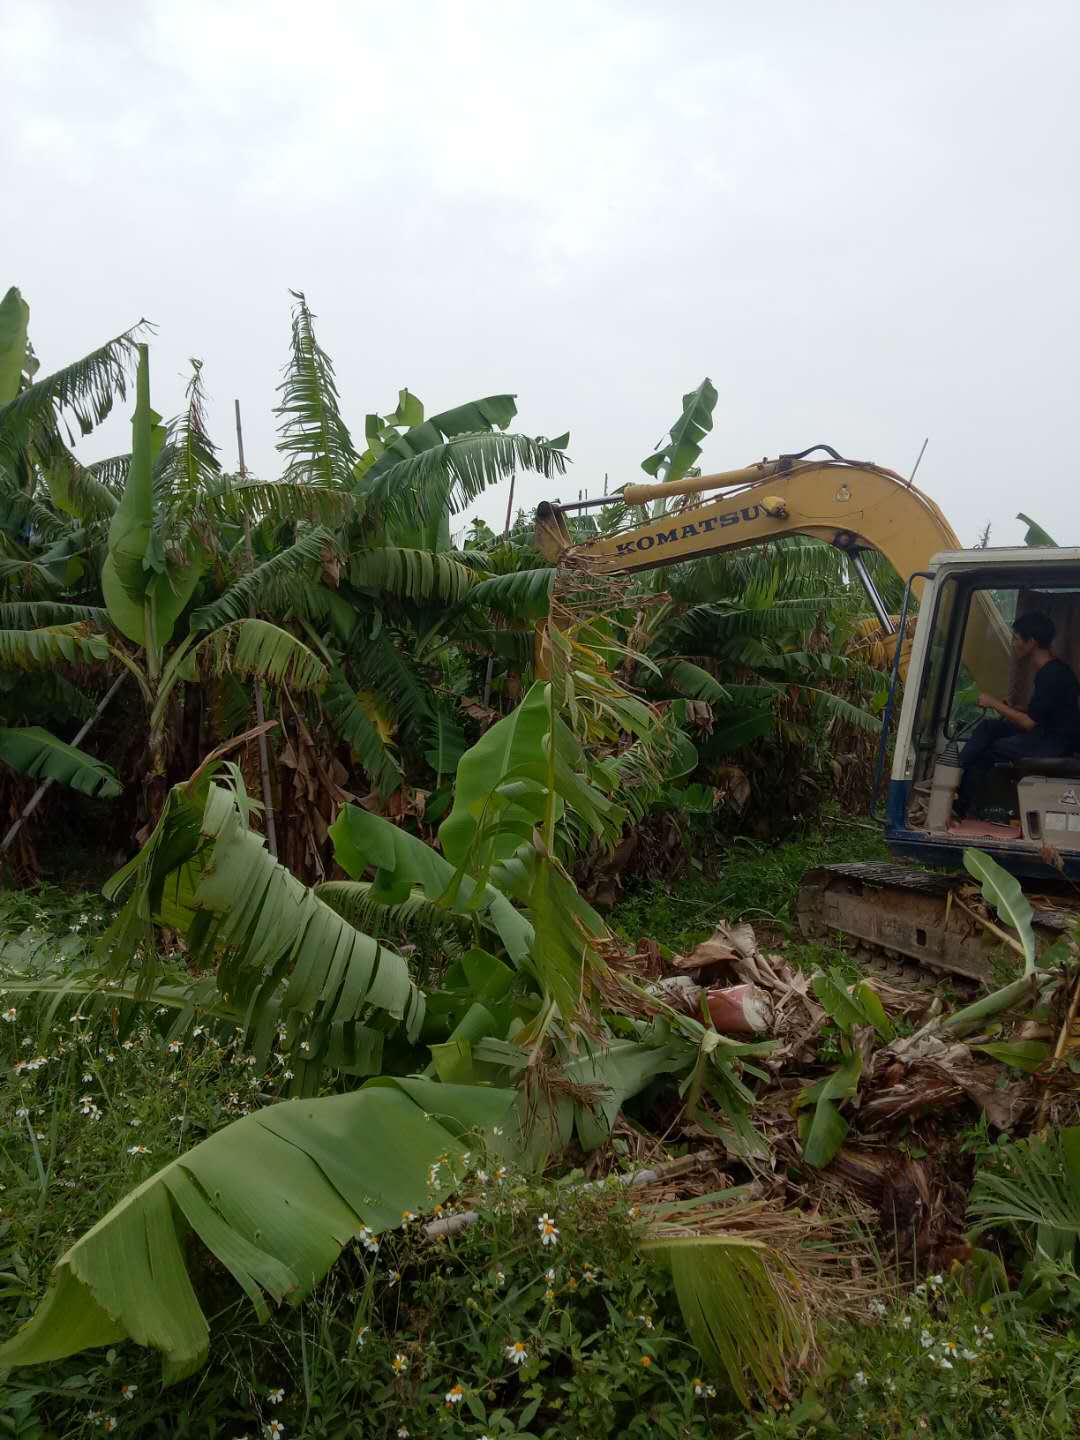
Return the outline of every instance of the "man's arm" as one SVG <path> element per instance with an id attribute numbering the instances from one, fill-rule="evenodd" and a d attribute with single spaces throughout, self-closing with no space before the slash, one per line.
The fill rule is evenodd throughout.
<path id="1" fill-rule="evenodd" d="M 1010 706 L 1004 702 L 986 693 L 981 693 L 978 698 L 978 704 L 980 708 L 991 709 L 1022 731 L 1029 732 L 1036 728 L 1036 721 L 1024 711 Z"/>

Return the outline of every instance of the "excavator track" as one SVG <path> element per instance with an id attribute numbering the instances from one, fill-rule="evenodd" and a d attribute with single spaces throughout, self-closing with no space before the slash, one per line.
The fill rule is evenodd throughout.
<path id="1" fill-rule="evenodd" d="M 839 864 L 812 869 L 802 879 L 797 902 L 797 916 L 801 933 L 808 939 L 827 940 L 842 936 L 857 942 L 859 956 L 897 980 L 912 963 L 974 982 L 990 982 L 1000 970 L 1002 941 L 957 901 L 956 893 L 972 883 L 967 876 L 935 874 L 888 862 Z M 1065 898 L 1039 896 L 1033 902 L 1033 924 L 1041 950 L 1070 932 L 1077 918 L 1076 907 Z M 882 967 L 879 956 L 893 963 Z"/>

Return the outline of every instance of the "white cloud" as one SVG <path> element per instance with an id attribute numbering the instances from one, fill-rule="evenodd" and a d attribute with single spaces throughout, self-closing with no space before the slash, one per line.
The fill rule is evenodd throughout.
<path id="1" fill-rule="evenodd" d="M 517 390 L 523 428 L 538 434 L 572 428 L 576 488 L 627 478 L 675 414 L 680 394 L 710 372 L 721 394 L 707 460 L 719 468 L 820 440 L 903 469 L 931 433 L 920 478 L 967 539 L 992 518 L 998 539 L 1019 533 L 1011 517 L 1023 507 L 1066 535 L 1080 530 L 1080 489 L 1042 458 L 1069 452 L 1080 287 L 1075 266 L 1077 97 L 1071 74 L 1080 14 L 1071 4 L 889 5 L 616 0 L 415 0 L 409 4 L 258 0 L 39 0 L 31 7 L 0 0 L 6 42 L 0 69 L 7 110 L 0 148 L 8 198 L 4 282 L 20 283 L 32 304 L 36 345 L 48 364 L 82 352 L 143 313 L 160 322 L 153 375 L 158 408 L 178 406 L 188 354 L 204 358 L 218 437 L 229 445 L 231 397 L 241 395 L 253 463 L 272 472 L 274 386 L 287 349 L 288 286 L 307 290 L 355 425 L 407 383 L 437 408 L 495 390 Z M 119 421 L 89 445 L 116 449 L 126 441 Z M 539 499 L 540 482 L 523 482 L 523 500 Z"/>

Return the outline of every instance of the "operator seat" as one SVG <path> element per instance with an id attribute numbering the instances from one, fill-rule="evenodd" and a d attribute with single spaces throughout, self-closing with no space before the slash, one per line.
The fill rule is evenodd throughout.
<path id="1" fill-rule="evenodd" d="M 1020 780 L 1030 777 L 1039 777 L 1051 779 L 1080 779 L 1080 753 L 1056 758 L 1023 758 L 1010 762 L 1010 767 L 1016 779 Z"/>

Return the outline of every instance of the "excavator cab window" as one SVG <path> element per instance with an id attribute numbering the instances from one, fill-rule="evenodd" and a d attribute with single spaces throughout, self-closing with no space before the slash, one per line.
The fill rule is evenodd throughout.
<path id="1" fill-rule="evenodd" d="M 948 721 L 962 647 L 964 613 L 967 598 L 957 576 L 947 578 L 936 587 L 930 644 L 923 673 L 914 731 L 917 756 L 915 779 L 921 779 L 930 769 Z"/>
<path id="2" fill-rule="evenodd" d="M 913 774 L 916 802 L 909 819 L 918 824 L 936 765 L 955 766 L 965 741 L 986 713 L 977 704 L 980 689 L 986 689 L 1017 709 L 1027 709 L 1035 676 L 1028 663 L 1009 657 L 1008 636 L 1015 618 L 1036 611 L 1049 615 L 1055 626 L 1054 652 L 1080 675 L 1080 592 L 1075 571 L 1048 572 L 1045 560 L 1037 573 L 1016 567 L 997 573 L 985 567 L 940 577 L 931 600 L 934 607 L 913 732 L 915 747 Z M 1028 792 L 1047 768 L 1035 759 L 1000 763 L 987 771 L 975 799 L 976 819 L 1014 828 L 1017 838 L 1037 835 L 1041 819 L 1037 806 L 1027 818 L 1030 796 L 1017 790 L 1025 775 Z M 995 661 L 988 667 L 987 650 L 972 642 L 987 634 L 987 628 L 1002 630 Z M 978 663 L 978 682 L 967 662 Z M 1073 762 L 1056 760 L 1057 771 Z M 945 828 L 935 821 L 931 828 Z"/>

